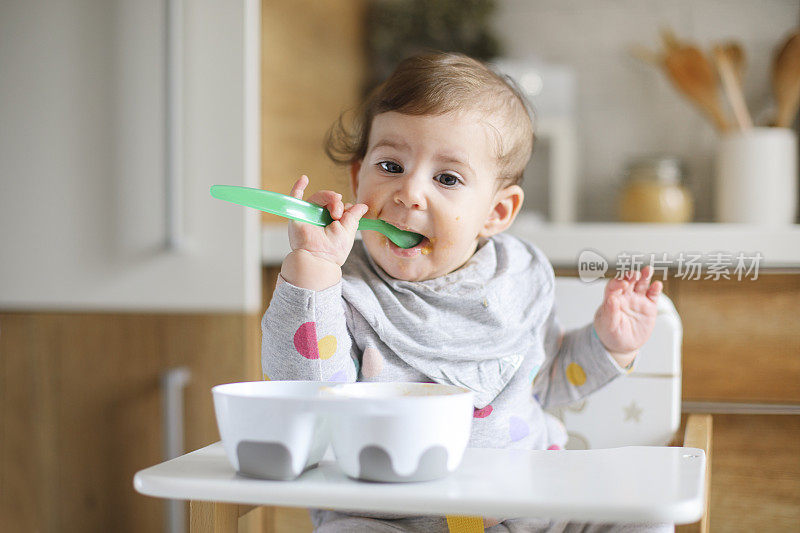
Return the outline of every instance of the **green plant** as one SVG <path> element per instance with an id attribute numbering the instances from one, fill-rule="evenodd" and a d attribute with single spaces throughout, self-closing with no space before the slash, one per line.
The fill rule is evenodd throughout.
<path id="1" fill-rule="evenodd" d="M 390 74 L 399 61 L 413 54 L 428 51 L 460 52 L 480 60 L 490 60 L 501 54 L 501 47 L 490 26 L 490 21 L 496 7 L 494 0 L 375 0 L 370 4 L 367 14 L 367 43 L 371 68 L 370 88 Z"/>

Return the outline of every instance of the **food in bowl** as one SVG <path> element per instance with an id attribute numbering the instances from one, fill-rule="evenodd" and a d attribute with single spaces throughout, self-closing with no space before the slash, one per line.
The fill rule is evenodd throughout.
<path id="1" fill-rule="evenodd" d="M 239 473 L 248 476 L 276 480 L 292 480 L 319 462 L 329 443 L 329 430 L 327 420 L 318 407 L 320 400 L 320 389 L 327 387 L 328 383 L 309 381 L 256 381 L 222 384 L 212 388 L 217 423 L 226 454 L 233 468 Z"/>
<path id="2" fill-rule="evenodd" d="M 359 382 L 326 387 L 321 394 L 332 401 L 325 403 L 331 430 L 331 444 L 340 467 L 348 477 L 370 481 L 393 482 L 425 481 L 445 477 L 459 466 L 469 439 L 473 415 L 473 392 L 463 388 L 433 383 Z"/>

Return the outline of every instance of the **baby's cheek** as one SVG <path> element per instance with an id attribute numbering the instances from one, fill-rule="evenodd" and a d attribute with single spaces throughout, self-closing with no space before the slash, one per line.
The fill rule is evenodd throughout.
<path id="1" fill-rule="evenodd" d="M 450 230 L 443 233 L 437 240 L 437 245 L 440 249 L 445 250 L 451 249 L 455 246 L 457 241 L 454 234 L 454 231 Z"/>

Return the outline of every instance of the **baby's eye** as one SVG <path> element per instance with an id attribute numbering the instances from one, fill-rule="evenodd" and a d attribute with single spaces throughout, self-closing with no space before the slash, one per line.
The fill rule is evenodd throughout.
<path id="1" fill-rule="evenodd" d="M 457 185 L 459 183 L 459 179 L 457 177 L 450 174 L 438 174 L 435 179 L 443 185 L 450 187 Z"/>
<path id="2" fill-rule="evenodd" d="M 385 171 L 391 173 L 402 173 L 403 169 L 401 165 L 391 161 L 384 161 L 379 163 L 380 168 Z"/>

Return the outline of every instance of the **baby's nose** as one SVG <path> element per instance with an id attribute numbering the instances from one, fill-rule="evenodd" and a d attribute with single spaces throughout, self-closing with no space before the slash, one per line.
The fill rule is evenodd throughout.
<path id="1" fill-rule="evenodd" d="M 413 175 L 403 178 L 401 183 L 394 196 L 394 201 L 397 205 L 401 205 L 410 209 L 414 209 L 425 210 L 427 205 L 425 191 L 425 185 L 422 180 Z"/>

